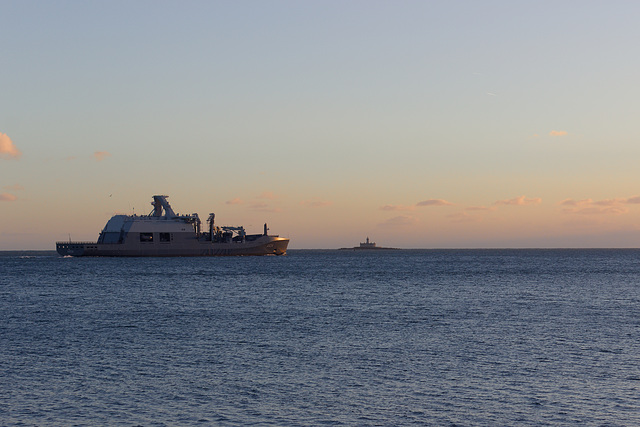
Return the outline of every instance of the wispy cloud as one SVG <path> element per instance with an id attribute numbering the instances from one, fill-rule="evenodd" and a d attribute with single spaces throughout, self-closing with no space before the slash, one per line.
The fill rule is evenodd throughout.
<path id="1" fill-rule="evenodd" d="M 477 222 L 482 221 L 482 217 L 478 215 L 472 215 L 466 212 L 461 212 L 453 214 L 446 216 L 454 222 Z"/>
<path id="2" fill-rule="evenodd" d="M 15 201 L 18 199 L 15 195 L 7 193 L 0 193 L 0 201 L 4 201 L 11 202 Z"/>
<path id="3" fill-rule="evenodd" d="M 260 196 L 256 197 L 260 199 L 274 200 L 278 198 L 273 192 L 267 191 L 265 192 L 263 192 Z"/>
<path id="4" fill-rule="evenodd" d="M 497 206 L 502 205 L 506 205 L 521 206 L 541 204 L 542 200 L 541 198 L 529 198 L 523 195 L 512 199 L 500 200 L 493 203 Z"/>
<path id="5" fill-rule="evenodd" d="M 442 199 L 429 199 L 417 203 L 416 206 L 420 207 L 433 206 L 450 206 L 455 204 Z"/>
<path id="6" fill-rule="evenodd" d="M 415 207 L 414 206 L 396 205 L 392 205 L 388 204 L 388 205 L 381 206 L 379 209 L 383 211 L 411 211 L 415 209 Z"/>
<path id="7" fill-rule="evenodd" d="M 568 132 L 564 131 L 559 131 L 553 130 L 549 132 L 550 137 L 551 136 L 564 136 L 568 135 Z"/>
<path id="8" fill-rule="evenodd" d="M 250 209 L 263 212 L 281 212 L 283 211 L 279 208 L 271 207 L 268 203 L 262 202 L 255 202 L 257 203 L 252 203 L 249 207 Z"/>
<path id="9" fill-rule="evenodd" d="M 416 225 L 418 221 L 415 217 L 403 215 L 401 215 L 389 219 L 379 224 L 380 227 L 386 227 L 390 228 L 401 227 L 407 227 Z"/>
<path id="10" fill-rule="evenodd" d="M 262 193 L 254 198 L 254 199 L 258 201 L 251 202 L 247 202 L 247 207 L 253 210 L 265 212 L 282 212 L 282 209 L 273 206 L 269 203 L 278 199 L 281 198 L 272 192 L 267 191 Z M 230 204 L 234 204 L 238 205 L 245 204 L 245 202 L 238 198 L 236 198 L 225 203 Z"/>
<path id="11" fill-rule="evenodd" d="M 24 187 L 22 185 L 18 184 L 13 184 L 15 185 L 10 185 L 2 187 L 6 190 L 13 191 L 20 191 L 24 190 Z"/>
<path id="12" fill-rule="evenodd" d="M 13 142 L 9 137 L 9 136 L 3 133 L 0 133 L 0 158 L 9 159 L 16 159 L 20 158 L 22 154 L 20 150 L 15 146 Z"/>
<path id="13" fill-rule="evenodd" d="M 470 206 L 464 209 L 467 211 L 492 211 L 497 209 L 495 207 L 477 206 Z"/>
<path id="14" fill-rule="evenodd" d="M 593 215 L 616 215 L 625 214 L 630 211 L 626 205 L 633 204 L 640 204 L 640 196 L 633 196 L 626 198 L 622 198 L 606 199 L 594 201 L 593 199 L 583 199 L 579 200 L 569 199 L 565 199 L 558 204 L 564 207 L 562 212 L 570 214 Z"/>
<path id="15" fill-rule="evenodd" d="M 106 151 L 98 151 L 94 152 L 94 157 L 96 161 L 102 161 L 106 158 L 111 156 L 112 155 L 108 152 Z"/>
<path id="16" fill-rule="evenodd" d="M 640 204 L 640 196 L 634 196 L 627 198 L 626 201 L 627 204 Z"/>
<path id="17" fill-rule="evenodd" d="M 640 196 L 633 196 L 628 198 L 621 198 L 607 199 L 591 202 L 595 205 L 602 206 L 616 206 L 622 204 L 640 204 Z"/>
<path id="18" fill-rule="evenodd" d="M 300 202 L 300 205 L 308 207 L 316 208 L 330 206 L 334 203 L 331 201 L 329 201 L 317 199 L 313 198 L 315 199 L 307 200 Z"/>
<path id="19" fill-rule="evenodd" d="M 565 199 L 559 203 L 560 205 L 565 206 L 577 207 L 580 206 L 588 205 L 593 203 L 593 200 L 591 199 L 576 200 L 572 199 Z"/>

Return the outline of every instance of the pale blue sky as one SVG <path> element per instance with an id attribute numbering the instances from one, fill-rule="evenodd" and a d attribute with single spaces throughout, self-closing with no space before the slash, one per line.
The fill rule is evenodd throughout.
<path id="1" fill-rule="evenodd" d="M 635 246 L 637 238 L 638 205 L 628 201 L 638 194 L 638 131 L 640 58 L 638 51 L 640 4 L 633 2 L 555 1 L 338 1 L 164 2 L 0 1 L 0 129 L 22 153 L 21 158 L 0 157 L 0 194 L 11 195 L 0 201 L 0 248 L 49 248 L 68 233 L 93 240 L 111 214 L 132 209 L 145 214 L 152 193 L 168 193 L 177 211 L 217 212 L 222 221 L 256 225 L 269 220 L 272 230 L 292 237 L 291 247 L 336 247 L 358 242 L 368 235 L 383 243 L 406 247 L 565 246 Z M 509 209 L 493 203 L 523 196 L 541 201 Z M 416 202 L 440 198 L 451 204 L 416 208 Z M 563 200 L 583 201 L 582 209 L 568 210 Z M 99 162 L 95 152 L 109 153 Z"/>

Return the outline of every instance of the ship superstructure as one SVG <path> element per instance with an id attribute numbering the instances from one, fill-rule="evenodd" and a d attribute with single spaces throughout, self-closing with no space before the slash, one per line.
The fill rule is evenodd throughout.
<path id="1" fill-rule="evenodd" d="M 216 226 L 215 221 L 215 214 L 211 213 L 206 222 L 206 227 L 203 231 L 202 223 L 197 213 L 182 215 L 175 214 L 165 195 L 155 195 L 152 202 L 153 210 L 149 215 L 114 215 L 107 223 L 98 238 L 97 242 L 56 242 L 56 251 L 63 256 L 222 256 L 245 255 L 284 255 L 290 239 L 267 234 L 268 230 L 266 223 L 262 234 L 247 234 L 243 226 Z"/>

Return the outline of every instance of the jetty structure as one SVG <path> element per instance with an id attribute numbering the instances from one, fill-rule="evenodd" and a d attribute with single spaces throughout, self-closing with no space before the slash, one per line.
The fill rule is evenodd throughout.
<path id="1" fill-rule="evenodd" d="M 215 214 L 210 212 L 204 231 L 198 213 L 184 215 L 176 214 L 170 205 L 166 195 L 154 195 L 152 204 L 153 209 L 149 215 L 114 215 L 107 223 L 100 233 L 96 242 L 56 242 L 56 250 L 61 256 L 132 257 L 228 256 L 249 255 L 285 255 L 289 239 L 269 234 L 266 222 L 262 234 L 247 234 L 243 226 L 218 226 L 215 222 Z"/>

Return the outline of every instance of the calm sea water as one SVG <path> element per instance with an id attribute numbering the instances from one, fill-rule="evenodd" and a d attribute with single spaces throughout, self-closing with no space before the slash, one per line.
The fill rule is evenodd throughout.
<path id="1" fill-rule="evenodd" d="M 458 426 L 533 425 L 640 425 L 640 250 L 452 250 L 371 252 L 295 251 L 284 257 L 137 259 L 61 258 L 51 253 L 0 253 L 0 424 L 5 425 L 411 425 Z"/>

